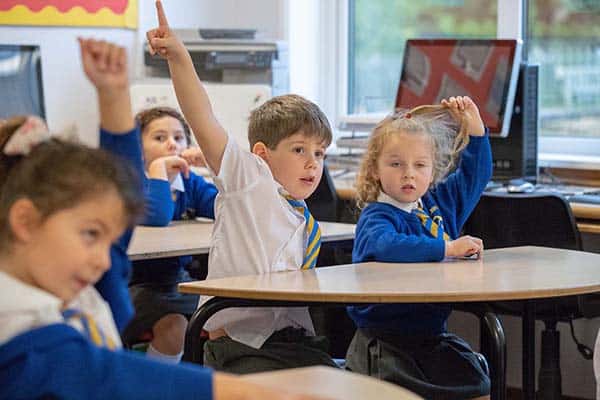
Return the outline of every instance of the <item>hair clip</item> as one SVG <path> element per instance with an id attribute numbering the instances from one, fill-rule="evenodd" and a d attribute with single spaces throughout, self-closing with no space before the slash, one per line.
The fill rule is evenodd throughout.
<path id="1" fill-rule="evenodd" d="M 413 116 L 412 115 L 410 112 L 407 112 L 404 116 L 404 118 L 409 119 Z"/>
<path id="2" fill-rule="evenodd" d="M 50 138 L 50 134 L 44 121 L 40 118 L 36 116 L 28 116 L 25 121 L 12 135 L 3 148 L 3 153 L 8 156 L 23 156 L 28 155 L 33 147 Z"/>

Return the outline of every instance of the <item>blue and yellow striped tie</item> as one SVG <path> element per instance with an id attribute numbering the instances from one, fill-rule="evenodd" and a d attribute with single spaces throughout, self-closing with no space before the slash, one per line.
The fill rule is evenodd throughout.
<path id="1" fill-rule="evenodd" d="M 315 267 L 321 244 L 321 231 L 318 223 L 310 213 L 304 201 L 294 199 L 288 196 L 284 196 L 290 205 L 295 209 L 302 213 L 306 221 L 305 227 L 308 237 L 307 245 L 303 261 L 302 269 L 310 269 Z"/>
<path id="2" fill-rule="evenodd" d="M 83 328 L 83 334 L 91 340 L 95 344 L 101 347 L 105 347 L 112 350 L 116 348 L 115 342 L 111 338 L 104 334 L 90 315 L 82 312 L 77 309 L 66 309 L 62 311 L 63 318 L 67 321 L 76 321 L 80 323 Z"/>
<path id="3" fill-rule="evenodd" d="M 420 219 L 422 224 L 431 235 L 435 238 L 444 238 L 442 239 L 449 242 L 450 238 L 444 231 L 442 217 L 437 206 L 433 206 L 429 211 L 433 217 L 431 217 L 424 211 L 422 207 L 419 207 L 412 210 L 412 213 L 416 215 Z"/>

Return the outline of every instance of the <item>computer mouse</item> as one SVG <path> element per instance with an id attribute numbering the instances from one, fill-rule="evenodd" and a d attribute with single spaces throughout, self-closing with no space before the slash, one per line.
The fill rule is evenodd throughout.
<path id="1" fill-rule="evenodd" d="M 531 183 L 523 180 L 517 180 L 513 181 L 510 181 L 507 187 L 507 192 L 510 193 L 528 193 L 532 192 L 536 189 L 535 188 L 534 184 Z"/>

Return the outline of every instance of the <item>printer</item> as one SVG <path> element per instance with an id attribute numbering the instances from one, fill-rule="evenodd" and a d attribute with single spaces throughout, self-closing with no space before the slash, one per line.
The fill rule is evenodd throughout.
<path id="1" fill-rule="evenodd" d="M 280 41 L 262 40 L 254 39 L 252 35 L 233 36 L 231 30 L 222 30 L 222 35 L 215 34 L 214 29 L 210 36 L 206 34 L 201 35 L 202 29 L 179 29 L 174 31 L 182 41 L 190 54 L 196 70 L 201 80 L 207 83 L 240 84 L 260 84 L 270 86 L 273 96 L 289 93 L 289 77 L 288 54 L 286 43 Z M 151 55 L 146 44 L 144 50 L 145 77 L 169 77 L 167 61 L 160 57 Z"/>

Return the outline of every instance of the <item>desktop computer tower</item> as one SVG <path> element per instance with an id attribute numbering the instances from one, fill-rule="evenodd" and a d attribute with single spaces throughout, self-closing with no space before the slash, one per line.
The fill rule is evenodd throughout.
<path id="1" fill-rule="evenodd" d="M 538 125 L 539 121 L 538 110 L 538 79 L 539 65 L 521 64 L 509 134 L 505 137 L 490 137 L 493 160 L 493 181 L 505 181 L 516 178 L 523 178 L 534 181 L 537 177 Z"/>

